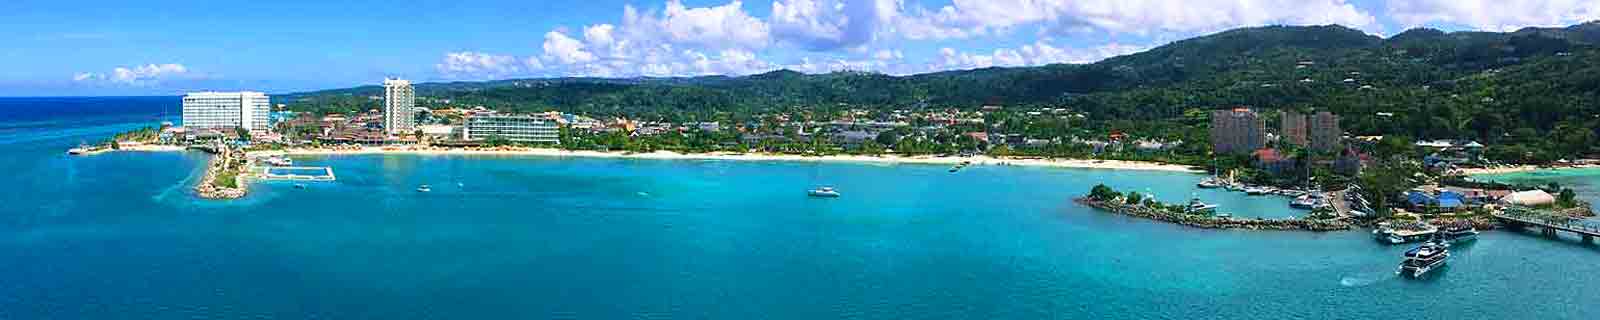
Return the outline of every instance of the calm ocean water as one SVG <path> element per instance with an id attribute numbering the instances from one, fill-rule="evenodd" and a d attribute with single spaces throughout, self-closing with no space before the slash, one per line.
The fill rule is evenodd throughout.
<path id="1" fill-rule="evenodd" d="M 1324 233 L 1217 231 L 1191 229 L 1094 212 L 1069 201 L 1096 183 L 1150 191 L 1169 201 L 1187 200 L 1200 176 L 1172 173 L 978 166 L 954 175 L 937 166 L 716 161 L 675 161 L 506 157 L 353 156 L 296 158 L 297 163 L 333 166 L 340 180 L 296 189 L 286 183 L 259 183 L 248 198 L 232 202 L 201 201 L 188 193 L 206 156 L 181 153 L 116 153 L 68 158 L 65 148 L 175 115 L 177 98 L 99 98 L 95 99 L 0 99 L 0 161 L 11 173 L 0 181 L 0 319 L 1145 319 L 1593 319 L 1600 311 L 1600 249 L 1571 240 L 1555 241 L 1524 233 L 1492 232 L 1458 250 L 1449 268 L 1428 281 L 1401 280 L 1392 274 L 1404 247 L 1379 245 L 1363 231 Z M 1195 194 L 1230 211 L 1266 216 L 1293 215 L 1281 199 L 1205 191 Z M 847 196 L 828 200 L 805 198 L 804 189 L 823 184 L 838 186 Z M 431 184 L 433 193 L 416 193 L 418 184 Z"/>

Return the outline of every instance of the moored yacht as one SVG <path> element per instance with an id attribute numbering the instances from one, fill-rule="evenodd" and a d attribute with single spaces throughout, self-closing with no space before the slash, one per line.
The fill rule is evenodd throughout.
<path id="1" fill-rule="evenodd" d="M 1446 226 L 1436 234 L 1438 237 L 1453 243 L 1461 243 L 1476 240 L 1479 232 L 1471 223 L 1465 222 L 1461 222 Z"/>
<path id="2" fill-rule="evenodd" d="M 1268 191 L 1266 188 L 1258 187 L 1247 187 L 1243 190 L 1249 195 L 1264 195 L 1268 193 Z"/>
<path id="3" fill-rule="evenodd" d="M 1401 275 L 1416 278 L 1420 278 L 1426 276 L 1429 272 L 1437 269 L 1445 265 L 1450 255 L 1447 244 L 1435 241 L 1430 241 L 1420 246 L 1407 251 L 1403 260 L 1397 273 Z"/>
<path id="4" fill-rule="evenodd" d="M 1189 202 L 1186 212 L 1190 214 L 1214 214 L 1218 206 L 1213 204 L 1208 204 L 1203 202 L 1197 198 L 1192 198 Z"/>
<path id="5" fill-rule="evenodd" d="M 1207 178 L 1197 183 L 1197 187 L 1203 189 L 1213 189 L 1218 188 L 1223 186 L 1223 183 L 1219 182 L 1214 178 Z"/>
<path id="6" fill-rule="evenodd" d="M 266 158 L 265 162 L 270 165 L 275 166 L 292 166 L 292 160 L 287 157 L 281 156 L 274 156 Z"/>
<path id="7" fill-rule="evenodd" d="M 1433 238 L 1434 234 L 1438 232 L 1438 228 L 1434 226 L 1424 223 L 1416 223 L 1394 227 L 1384 223 L 1372 231 L 1375 239 L 1381 242 L 1392 244 L 1401 244 L 1411 242 L 1424 241 Z"/>
<path id="8" fill-rule="evenodd" d="M 1290 207 L 1300 209 L 1311 209 L 1315 208 L 1324 203 L 1323 201 L 1312 197 L 1308 195 L 1304 195 L 1297 198 L 1290 203 Z"/>

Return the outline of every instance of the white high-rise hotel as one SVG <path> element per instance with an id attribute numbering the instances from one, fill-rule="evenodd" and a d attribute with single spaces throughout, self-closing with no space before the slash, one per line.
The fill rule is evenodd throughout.
<path id="1" fill-rule="evenodd" d="M 384 128 L 388 134 L 410 134 L 415 127 L 415 117 L 413 113 L 414 101 L 414 90 L 409 81 L 398 79 L 385 79 L 384 84 Z"/>
<path id="2" fill-rule="evenodd" d="M 269 123 L 270 102 L 266 94 L 259 92 L 197 92 L 185 94 L 182 101 L 182 126 L 191 129 L 212 129 L 230 133 L 236 128 L 243 128 L 254 134 L 268 133 Z"/>

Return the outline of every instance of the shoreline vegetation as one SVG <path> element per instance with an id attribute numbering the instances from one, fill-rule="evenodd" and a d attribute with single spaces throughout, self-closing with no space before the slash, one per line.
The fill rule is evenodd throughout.
<path id="1" fill-rule="evenodd" d="M 1338 219 L 1287 218 L 1283 219 L 1245 218 L 1221 217 L 1214 214 L 1189 212 L 1133 193 L 1125 196 L 1103 185 L 1096 185 L 1088 195 L 1074 199 L 1074 202 L 1099 210 L 1140 218 L 1171 223 L 1191 227 L 1207 229 L 1229 229 L 1289 231 L 1293 230 L 1321 232 L 1349 230 L 1353 227 L 1352 223 Z"/>
<path id="2" fill-rule="evenodd" d="M 1457 172 L 1462 175 L 1470 176 L 1483 175 L 1491 175 L 1519 173 L 1549 170 L 1585 169 L 1600 168 L 1600 165 L 1582 165 L 1550 166 L 1520 165 L 1518 166 L 1509 166 L 1493 168 L 1471 168 L 1459 169 Z"/>
<path id="3" fill-rule="evenodd" d="M 223 149 L 220 153 L 213 156 L 208 162 L 206 171 L 200 182 L 194 189 L 199 197 L 206 199 L 222 200 L 243 198 L 248 192 L 247 184 L 244 180 L 248 178 L 244 173 L 245 168 L 249 166 L 242 159 L 237 159 L 237 153 Z M 152 149 L 149 151 L 166 151 L 171 149 Z"/>

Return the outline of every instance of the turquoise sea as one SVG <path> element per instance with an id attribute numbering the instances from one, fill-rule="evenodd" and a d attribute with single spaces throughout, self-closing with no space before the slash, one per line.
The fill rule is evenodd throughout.
<path id="1" fill-rule="evenodd" d="M 111 153 L 86 157 L 65 156 L 67 147 L 159 121 L 176 110 L 177 98 L 0 98 L 0 163 L 11 173 L 0 179 L 0 319 L 1508 319 L 1592 319 L 1600 315 L 1600 248 L 1570 239 L 1553 240 L 1522 232 L 1487 232 L 1474 244 L 1458 247 L 1450 267 L 1428 280 L 1404 280 L 1392 274 L 1405 247 L 1377 244 L 1364 230 L 1327 233 L 1224 231 L 1192 229 L 1092 211 L 1069 201 L 1097 183 L 1150 192 L 1167 201 L 1184 201 L 1193 194 L 1242 215 L 1296 216 L 1281 198 L 1192 190 L 1200 175 L 1154 172 L 979 166 L 952 175 L 942 166 L 906 165 L 435 156 L 336 156 L 295 158 L 297 164 L 332 166 L 340 180 L 297 187 L 279 181 L 256 184 L 248 198 L 229 202 L 199 200 L 189 193 L 206 156 L 192 153 Z M 836 199 L 808 199 L 803 191 L 818 185 L 836 185 L 846 196 Z M 413 191 L 420 184 L 431 184 L 430 194 Z"/>

